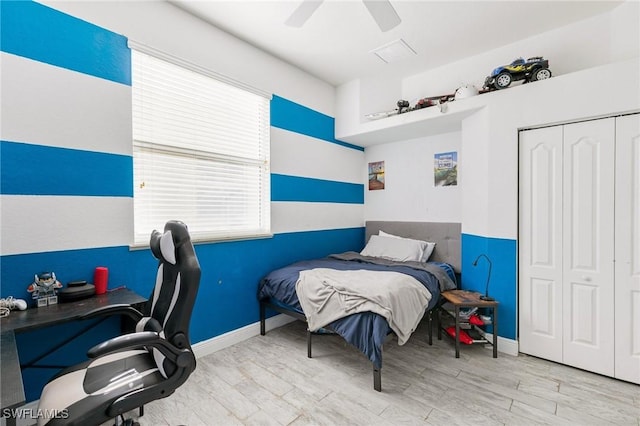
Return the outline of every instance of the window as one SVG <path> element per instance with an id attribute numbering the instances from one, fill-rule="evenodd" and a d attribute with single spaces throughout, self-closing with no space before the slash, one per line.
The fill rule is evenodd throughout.
<path id="1" fill-rule="evenodd" d="M 167 61 L 137 50 L 132 50 L 133 149 L 134 167 L 134 244 L 147 244 L 151 230 L 162 228 L 167 220 L 178 219 L 186 223 L 194 240 L 205 240 L 252 237 L 270 234 L 270 174 L 269 170 L 270 124 L 269 97 L 230 83 L 207 71 L 173 58 Z"/>

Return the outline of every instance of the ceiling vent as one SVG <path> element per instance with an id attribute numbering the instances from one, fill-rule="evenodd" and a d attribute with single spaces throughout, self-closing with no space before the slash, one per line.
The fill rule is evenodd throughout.
<path id="1" fill-rule="evenodd" d="M 411 57 L 418 54 L 403 40 L 400 39 L 393 41 L 370 51 L 386 63 L 398 62 L 403 59 Z"/>

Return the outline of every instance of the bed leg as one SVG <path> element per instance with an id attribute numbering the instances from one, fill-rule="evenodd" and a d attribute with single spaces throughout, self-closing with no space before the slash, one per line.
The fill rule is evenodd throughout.
<path id="1" fill-rule="evenodd" d="M 259 306 L 260 312 L 259 310 L 260 320 L 260 335 L 264 336 L 266 332 L 266 327 L 265 323 L 266 319 L 265 320 L 266 314 L 266 310 L 265 305 L 261 302 L 260 302 Z"/>
<path id="2" fill-rule="evenodd" d="M 375 391 L 381 392 L 381 368 L 376 368 L 374 365 L 373 372 L 373 380 L 374 384 L 373 386 Z"/>
<path id="3" fill-rule="evenodd" d="M 442 327 L 441 323 L 442 319 L 441 317 L 442 311 L 440 305 L 436 308 L 437 310 L 435 314 L 436 316 L 436 322 L 437 336 L 438 340 L 442 340 Z"/>
<path id="4" fill-rule="evenodd" d="M 308 358 L 312 358 L 312 335 L 311 331 L 307 330 L 307 346 Z"/>
<path id="5" fill-rule="evenodd" d="M 432 322 L 432 311 L 431 309 L 428 313 L 427 323 L 428 327 L 428 344 L 431 345 L 432 345 L 433 342 L 432 341 L 433 334 L 432 327 L 433 323 Z"/>

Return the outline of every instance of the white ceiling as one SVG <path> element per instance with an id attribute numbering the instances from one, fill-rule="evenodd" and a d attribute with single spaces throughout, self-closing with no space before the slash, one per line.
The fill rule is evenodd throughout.
<path id="1" fill-rule="evenodd" d="M 571 0 L 567 1 L 468 1 L 390 0 L 403 22 L 398 27 L 382 33 L 360 0 L 325 0 L 302 28 L 288 27 L 284 23 L 302 0 L 226 0 L 171 0 L 172 4 L 251 44 L 284 60 L 333 85 L 339 85 L 359 77 L 392 75 L 407 76 L 509 44 L 521 39 L 609 11 L 622 2 L 616 1 Z M 401 37 L 417 52 L 415 56 L 387 65 L 370 51 Z"/>

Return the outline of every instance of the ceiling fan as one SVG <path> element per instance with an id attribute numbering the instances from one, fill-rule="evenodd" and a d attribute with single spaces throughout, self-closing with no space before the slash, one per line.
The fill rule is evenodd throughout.
<path id="1" fill-rule="evenodd" d="M 401 20 L 394 8 L 388 0 L 361 0 L 364 4 L 382 32 L 386 32 L 400 24 Z M 325 0 L 303 0 L 302 2 L 285 22 L 286 25 L 299 28 L 303 26 L 305 23 L 323 2 Z"/>

